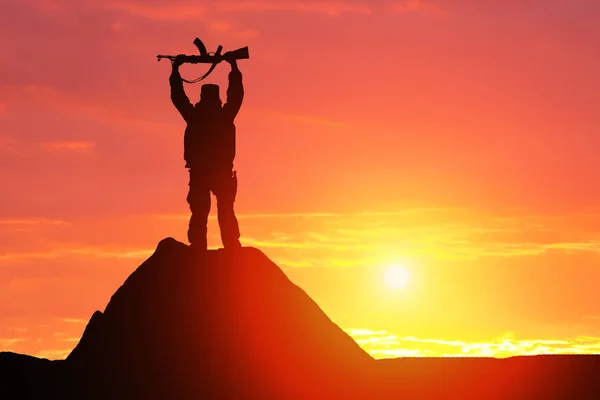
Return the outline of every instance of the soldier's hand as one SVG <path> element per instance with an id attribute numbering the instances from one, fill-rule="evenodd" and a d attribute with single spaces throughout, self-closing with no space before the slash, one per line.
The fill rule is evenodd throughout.
<path id="1" fill-rule="evenodd" d="M 184 59 L 185 55 L 183 54 L 178 54 L 172 62 L 173 68 L 177 68 L 178 67 L 184 63 Z"/>
<path id="2" fill-rule="evenodd" d="M 237 70 L 238 68 L 236 59 L 235 59 L 231 57 L 226 57 L 225 60 L 226 61 L 229 63 L 232 69 L 233 70 Z"/>

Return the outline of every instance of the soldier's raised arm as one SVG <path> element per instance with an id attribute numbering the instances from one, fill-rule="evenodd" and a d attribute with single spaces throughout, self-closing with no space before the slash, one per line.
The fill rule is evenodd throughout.
<path id="1" fill-rule="evenodd" d="M 194 108 L 186 94 L 183 87 L 183 81 L 179 71 L 179 68 L 182 63 L 181 57 L 177 56 L 172 63 L 172 72 L 169 79 L 171 91 L 171 100 L 186 122 L 188 121 L 194 109 Z"/>
<path id="2" fill-rule="evenodd" d="M 244 92 L 242 81 L 242 74 L 238 67 L 235 59 L 227 60 L 231 66 L 231 71 L 228 76 L 229 83 L 227 91 L 227 98 L 226 103 L 224 106 L 224 110 L 229 119 L 233 120 L 238 113 L 243 102 Z"/>

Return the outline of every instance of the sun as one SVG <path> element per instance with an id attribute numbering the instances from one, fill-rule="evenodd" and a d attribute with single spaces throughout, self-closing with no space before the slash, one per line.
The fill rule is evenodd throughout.
<path id="1" fill-rule="evenodd" d="M 404 267 L 398 266 L 391 266 L 387 271 L 385 277 L 385 281 L 388 286 L 393 289 L 399 289 L 404 288 L 408 284 L 409 276 L 408 271 Z"/>

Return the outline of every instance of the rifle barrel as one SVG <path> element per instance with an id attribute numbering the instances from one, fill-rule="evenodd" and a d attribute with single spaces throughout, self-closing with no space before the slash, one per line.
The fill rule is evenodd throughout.
<path id="1" fill-rule="evenodd" d="M 190 63 L 194 64 L 201 63 L 207 63 L 209 64 L 218 63 L 225 60 L 229 58 L 237 60 L 249 58 L 248 50 L 247 46 L 243 48 L 228 52 L 222 55 L 211 54 L 201 55 L 183 55 L 182 58 L 184 63 Z M 175 60 L 176 56 L 168 55 L 157 55 L 159 62 L 163 57 L 172 61 Z"/>
<path id="2" fill-rule="evenodd" d="M 215 62 L 220 62 L 223 58 L 212 55 L 183 55 L 182 58 L 184 63 L 190 63 L 194 64 L 199 63 L 209 63 L 211 64 Z M 176 56 L 166 55 L 158 55 L 157 58 L 159 59 L 166 58 L 172 61 L 175 60 Z"/>

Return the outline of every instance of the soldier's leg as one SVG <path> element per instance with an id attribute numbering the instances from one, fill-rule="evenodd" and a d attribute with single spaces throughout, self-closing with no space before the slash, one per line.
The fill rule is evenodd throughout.
<path id="1" fill-rule="evenodd" d="M 239 248 L 241 245 L 239 240 L 240 236 L 239 225 L 234 210 L 234 203 L 237 191 L 237 178 L 232 171 L 226 171 L 215 174 L 215 178 L 213 191 L 217 198 L 217 209 L 218 219 L 221 235 L 222 243 L 225 248 Z"/>
<path id="2" fill-rule="evenodd" d="M 190 169 L 189 193 L 188 191 L 187 201 L 190 205 L 191 215 L 188 232 L 188 240 L 194 249 L 203 250 L 207 250 L 207 224 L 211 206 L 210 189 L 205 174 L 201 171 L 193 171 Z"/>

